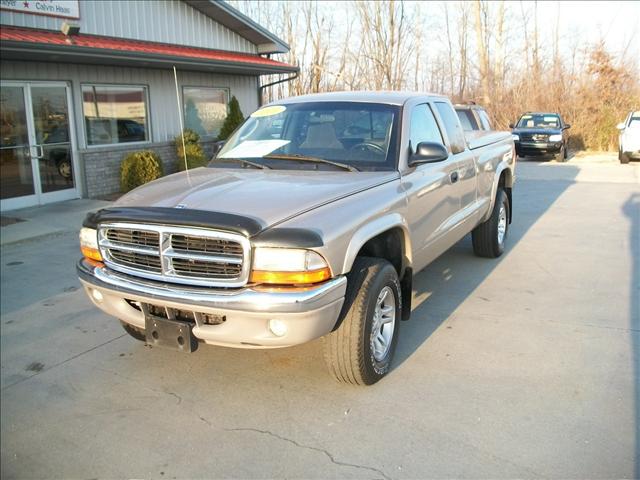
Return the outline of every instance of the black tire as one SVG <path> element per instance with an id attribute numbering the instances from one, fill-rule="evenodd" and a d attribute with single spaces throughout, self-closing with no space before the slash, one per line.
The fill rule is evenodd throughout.
<path id="1" fill-rule="evenodd" d="M 565 144 L 564 151 L 564 160 L 566 161 L 568 157 L 568 149 L 566 145 Z"/>
<path id="2" fill-rule="evenodd" d="M 72 174 L 71 167 L 71 163 L 69 159 L 64 159 L 58 163 L 57 168 L 58 172 L 63 178 L 67 179 L 71 178 Z"/>
<path id="3" fill-rule="evenodd" d="M 624 153 L 621 151 L 619 151 L 619 160 L 621 164 L 628 164 L 630 160 L 629 156 Z"/>
<path id="4" fill-rule="evenodd" d="M 561 146 L 561 148 L 559 152 L 554 157 L 554 159 L 558 162 L 563 162 L 566 157 L 566 150 L 564 146 Z"/>
<path id="5" fill-rule="evenodd" d="M 508 197 L 506 193 L 503 189 L 498 189 L 493 209 L 490 218 L 476 227 L 472 232 L 472 240 L 474 252 L 477 256 L 489 258 L 497 258 L 504 252 L 506 239 L 508 235 L 509 227 L 509 220 L 510 207 Z M 499 240 L 498 229 L 501 206 L 505 208 L 506 221 L 504 234 L 501 241 Z"/>
<path id="6" fill-rule="evenodd" d="M 378 258 L 358 257 L 348 275 L 348 286 L 339 327 L 323 338 L 325 360 L 329 370 L 339 382 L 357 385 L 372 385 L 385 376 L 390 368 L 398 337 L 401 315 L 401 301 L 400 286 L 396 270 L 388 261 Z M 393 294 L 395 304 L 393 328 L 388 346 L 382 358 L 376 359 L 372 346 L 373 342 L 374 315 L 378 298 L 388 286 Z M 385 290 L 389 296 L 389 290 Z"/>
<path id="7" fill-rule="evenodd" d="M 146 338 L 145 335 L 144 330 L 139 329 L 121 320 L 120 321 L 121 325 L 128 334 L 135 339 L 142 342 L 146 342 Z"/>

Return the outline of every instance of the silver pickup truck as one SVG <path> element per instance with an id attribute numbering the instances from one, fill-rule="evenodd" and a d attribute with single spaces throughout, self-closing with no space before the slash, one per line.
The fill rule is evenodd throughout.
<path id="1" fill-rule="evenodd" d="M 302 96 L 280 101 L 257 110 L 240 126 L 207 167 L 174 174 L 145 185 L 122 197 L 114 206 L 88 215 L 79 236 L 83 254 L 76 268 L 88 296 L 98 308 L 118 318 L 133 337 L 151 344 L 191 352 L 201 343 L 242 348 L 270 348 L 291 346 L 323 337 L 327 367 L 339 381 L 355 384 L 373 384 L 389 371 L 399 333 L 400 321 L 411 317 L 412 277 L 471 231 L 475 254 L 493 259 L 503 253 L 511 218 L 515 160 L 514 144 L 509 132 L 476 132 L 472 138 L 466 138 L 450 101 L 443 96 L 394 92 L 358 93 L 345 92 Z"/>

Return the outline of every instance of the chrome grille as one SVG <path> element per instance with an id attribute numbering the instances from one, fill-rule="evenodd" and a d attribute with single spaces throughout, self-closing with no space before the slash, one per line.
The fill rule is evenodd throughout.
<path id="1" fill-rule="evenodd" d="M 149 255 L 143 254 L 111 248 L 109 251 L 110 256 L 118 263 L 127 267 L 133 268 L 137 268 L 152 272 L 161 273 L 161 266 L 160 257 L 156 255 Z"/>
<path id="2" fill-rule="evenodd" d="M 98 238 L 100 250 L 107 267 L 120 272 L 152 279 L 187 284 L 205 286 L 236 287 L 244 285 L 247 281 L 250 263 L 250 247 L 247 238 L 237 234 L 198 228 L 132 224 L 124 223 L 100 224 Z"/>

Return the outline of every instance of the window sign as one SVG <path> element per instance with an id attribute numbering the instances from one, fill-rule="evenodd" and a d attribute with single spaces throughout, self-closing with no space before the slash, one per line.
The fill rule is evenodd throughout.
<path id="1" fill-rule="evenodd" d="M 227 115 L 228 93 L 226 89 L 217 88 L 183 87 L 183 95 L 185 126 L 186 129 L 190 129 L 202 136 L 206 135 L 217 136 Z"/>
<path id="2" fill-rule="evenodd" d="M 80 19 L 80 9 L 78 0 L 0 0 L 0 9 L 14 11 L 22 13 L 43 15 L 74 19 Z"/>
<path id="3" fill-rule="evenodd" d="M 149 141 L 146 87 L 134 86 L 82 85 L 83 107 L 87 141 L 87 145 L 99 145 Z"/>

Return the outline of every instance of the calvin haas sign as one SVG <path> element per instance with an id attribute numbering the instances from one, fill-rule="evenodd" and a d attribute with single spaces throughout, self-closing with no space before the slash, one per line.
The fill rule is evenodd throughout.
<path id="1" fill-rule="evenodd" d="M 13 11 L 22 13 L 43 15 L 74 19 L 80 19 L 79 0 L 0 0 L 0 9 Z"/>

